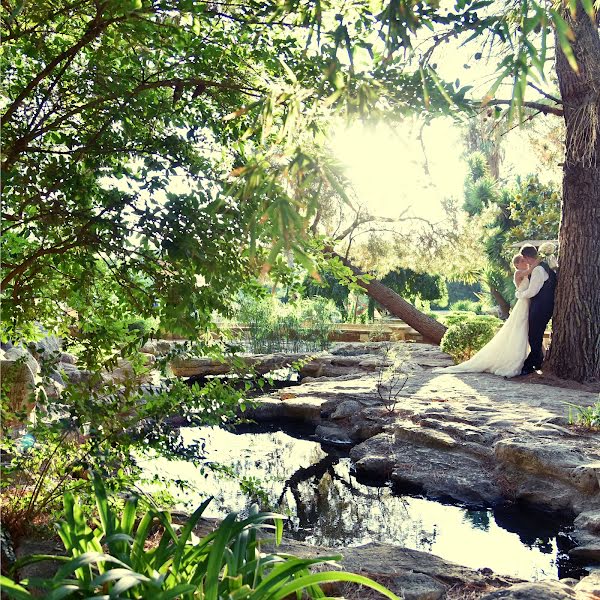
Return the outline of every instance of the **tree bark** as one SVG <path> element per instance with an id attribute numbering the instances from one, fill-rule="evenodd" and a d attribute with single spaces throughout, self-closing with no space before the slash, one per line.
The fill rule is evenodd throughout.
<path id="1" fill-rule="evenodd" d="M 509 315 L 510 311 L 510 306 L 509 302 L 505 299 L 500 291 L 494 288 L 490 287 L 490 292 L 492 296 L 496 302 L 500 311 L 502 319 L 507 319 Z"/>
<path id="2" fill-rule="evenodd" d="M 572 17 L 568 10 L 564 15 L 572 27 L 575 37 L 572 47 L 579 68 L 576 73 L 570 66 L 557 41 L 556 69 L 563 103 L 566 128 L 566 150 L 563 171 L 563 189 L 562 212 L 559 236 L 560 269 L 553 320 L 552 343 L 547 365 L 558 377 L 580 381 L 600 380 L 600 40 L 598 33 L 598 14 L 593 22 L 578 1 L 576 17 Z"/>
<path id="3" fill-rule="evenodd" d="M 439 345 L 446 330 L 445 326 L 420 311 L 387 286 L 376 280 L 365 281 L 361 278 L 366 275 L 356 267 L 348 260 L 335 252 L 327 250 L 328 254 L 339 259 L 346 267 L 350 268 L 354 275 L 358 278 L 357 283 L 364 289 L 367 294 L 395 316 L 401 319 L 421 334 L 427 342 Z"/>

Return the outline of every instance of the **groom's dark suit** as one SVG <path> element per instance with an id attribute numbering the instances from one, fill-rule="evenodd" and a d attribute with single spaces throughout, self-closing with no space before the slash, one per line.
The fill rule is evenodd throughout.
<path id="1" fill-rule="evenodd" d="M 524 373 L 531 372 L 536 369 L 540 369 L 544 358 L 542 348 L 544 332 L 548 323 L 552 317 L 554 306 L 554 300 L 557 277 L 555 272 L 545 263 L 541 263 L 541 265 L 549 276 L 537 294 L 531 297 L 530 301 L 528 323 L 529 329 L 528 336 L 530 348 L 530 352 L 525 361 L 523 368 Z"/>

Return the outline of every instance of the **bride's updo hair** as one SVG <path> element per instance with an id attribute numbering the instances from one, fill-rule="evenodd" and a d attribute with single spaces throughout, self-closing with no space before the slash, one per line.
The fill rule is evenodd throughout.
<path id="1" fill-rule="evenodd" d="M 515 254 L 512 260 L 514 267 L 518 269 L 520 263 L 524 260 L 524 256 L 521 254 Z"/>

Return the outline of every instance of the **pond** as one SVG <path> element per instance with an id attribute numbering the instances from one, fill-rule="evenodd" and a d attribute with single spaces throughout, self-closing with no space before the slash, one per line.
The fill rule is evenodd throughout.
<path id="1" fill-rule="evenodd" d="M 373 541 L 387 542 L 436 554 L 446 559 L 475 569 L 487 567 L 500 574 L 535 580 L 582 575 L 583 571 L 569 560 L 566 552 L 573 545 L 568 535 L 568 525 L 546 514 L 514 508 L 474 510 L 400 492 L 390 486 L 357 480 L 353 473 L 351 460 L 338 450 L 308 439 L 313 430 L 279 431 L 276 426 L 259 428 L 247 426 L 234 432 L 205 427 L 181 427 L 181 435 L 186 445 L 205 442 L 204 456 L 210 461 L 230 466 L 243 477 L 244 487 L 269 506 L 288 516 L 286 535 L 313 544 L 334 547 L 358 546 Z M 191 511 L 210 495 L 214 497 L 204 516 L 221 517 L 231 511 L 243 512 L 252 502 L 242 491 L 238 479 L 206 470 L 202 471 L 188 462 L 146 457 L 140 463 L 148 477 L 159 475 L 175 482 L 187 481 L 190 490 L 173 489 L 178 509 Z"/>

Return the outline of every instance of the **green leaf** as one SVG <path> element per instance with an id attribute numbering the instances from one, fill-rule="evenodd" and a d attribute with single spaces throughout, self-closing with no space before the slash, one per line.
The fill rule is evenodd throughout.
<path id="1" fill-rule="evenodd" d="M 278 590 L 277 593 L 271 596 L 272 600 L 282 600 L 296 592 L 321 583 L 337 581 L 345 581 L 359 584 L 377 591 L 390 600 L 400 600 L 400 598 L 383 586 L 366 577 L 352 573 L 342 572 L 325 572 L 313 574 L 299 578 Z"/>
<path id="2" fill-rule="evenodd" d="M 26 600 L 34 598 L 25 588 L 19 585 L 4 575 L 0 575 L 0 588 L 4 594 L 5 594 L 10 598 L 14 598 L 17 600 Z"/>
<path id="3" fill-rule="evenodd" d="M 98 552 L 87 552 L 79 556 L 70 560 L 58 570 L 55 576 L 55 579 L 62 579 L 70 575 L 78 569 L 84 566 L 106 562 L 117 564 L 125 568 L 129 568 L 126 564 L 110 555 Z"/>
<path id="4" fill-rule="evenodd" d="M 575 37 L 571 28 L 568 24 L 557 11 L 551 10 L 550 12 L 552 16 L 558 37 L 560 46 L 569 64 L 574 71 L 578 72 L 579 68 L 571 46 L 571 42 Z"/>

